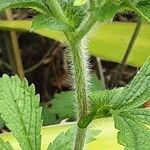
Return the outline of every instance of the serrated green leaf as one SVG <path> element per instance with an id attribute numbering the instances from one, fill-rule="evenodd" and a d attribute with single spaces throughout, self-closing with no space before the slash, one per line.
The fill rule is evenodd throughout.
<path id="1" fill-rule="evenodd" d="M 130 8 L 140 15 L 141 17 L 145 19 L 150 23 L 150 8 L 149 10 L 150 6 L 150 1 L 148 0 L 129 0 L 129 8 Z"/>
<path id="2" fill-rule="evenodd" d="M 127 114 L 128 116 L 128 113 L 130 117 L 132 114 L 132 118 L 133 116 L 137 121 L 138 119 L 140 123 L 141 122 L 146 125 L 150 125 L 150 109 L 148 108 L 143 108 L 145 109 L 141 108 L 137 108 L 139 109 L 135 109 L 128 111 L 124 111 L 126 115 Z"/>
<path id="3" fill-rule="evenodd" d="M 32 25 L 32 30 L 35 30 L 43 28 L 48 29 L 50 29 L 62 31 L 71 31 L 74 29 L 66 23 L 61 21 L 62 20 L 60 20 L 55 17 L 51 15 L 53 14 L 39 14 L 41 15 L 37 15 L 34 19 Z"/>
<path id="4" fill-rule="evenodd" d="M 42 0 L 0 0 L 0 11 L 5 9 L 8 8 L 31 8 L 43 13 L 47 12 L 48 11 Z"/>
<path id="5" fill-rule="evenodd" d="M 60 133 L 55 139 L 52 144 L 51 142 L 48 147 L 48 150 L 71 150 L 73 148 L 75 136 L 76 131 L 76 127 L 75 126 L 69 129 L 65 132 Z M 86 143 L 89 143 L 95 140 L 96 140 L 96 136 L 99 134 L 100 134 L 101 131 L 99 130 L 95 130 L 89 129 L 87 132 Z"/>
<path id="6" fill-rule="evenodd" d="M 86 128 L 91 122 L 94 118 L 101 118 L 110 116 L 110 112 L 109 111 L 110 109 L 116 101 L 121 92 L 123 88 L 117 88 L 119 89 L 108 90 L 102 91 L 97 89 L 97 92 L 95 89 L 95 91 L 93 90 L 89 96 L 90 98 L 90 113 L 81 120 L 79 120 L 78 125 L 81 128 Z"/>
<path id="7" fill-rule="evenodd" d="M 113 116 L 115 123 L 115 128 L 119 130 L 118 135 L 118 142 L 125 147 L 125 150 L 139 150 L 143 149 L 145 150 L 149 150 L 150 144 L 149 142 L 150 138 L 150 109 L 144 109 L 138 108 L 143 104 L 150 99 L 150 58 L 149 56 L 143 66 L 131 82 L 126 87 L 117 89 L 109 90 L 110 91 L 96 92 L 92 93 L 91 98 L 91 106 L 93 111 L 91 112 L 97 111 L 96 113 L 98 113 L 98 111 L 101 111 L 107 106 Z"/>
<path id="8" fill-rule="evenodd" d="M 130 84 L 123 88 L 117 99 L 113 105 L 111 112 L 113 116 L 115 123 L 115 128 L 119 130 L 118 135 L 118 142 L 125 147 L 125 150 L 139 150 L 143 149 L 145 150 L 149 150 L 150 144 L 149 142 L 150 138 L 150 127 L 147 126 L 150 126 L 150 109 L 144 109 L 138 108 L 144 103 L 149 100 L 150 96 L 150 57 L 149 57 L 143 66 L 131 82 Z"/>
<path id="9" fill-rule="evenodd" d="M 9 142 L 4 142 L 3 139 L 0 138 L 0 150 L 14 150 L 12 146 L 11 146 Z"/>
<path id="10" fill-rule="evenodd" d="M 113 116 L 115 123 L 115 127 L 119 130 L 118 137 L 118 142 L 126 148 L 123 149 L 128 150 L 141 150 L 141 149 L 145 150 L 149 150 L 150 146 L 150 128 L 146 126 L 146 124 L 150 125 L 150 109 L 136 109 L 138 110 L 125 111 L 119 112 L 115 112 L 113 115 Z"/>
<path id="11" fill-rule="evenodd" d="M 90 143 L 96 140 L 97 139 L 96 136 L 98 136 L 101 132 L 101 130 L 95 129 L 90 129 L 87 131 L 86 140 L 85 142 L 88 143 Z"/>
<path id="12" fill-rule="evenodd" d="M 111 21 L 115 15 L 121 8 L 121 6 L 120 8 L 121 4 L 120 2 L 118 3 L 114 2 L 114 0 L 112 0 L 108 1 L 110 0 L 106 1 L 101 7 L 101 5 L 94 11 L 96 12 L 95 16 L 96 14 L 100 22 L 102 22 Z"/>
<path id="13" fill-rule="evenodd" d="M 125 10 L 132 10 L 137 13 L 144 18 L 150 22 L 150 8 L 149 10 L 150 5 L 150 1 L 146 0 L 121 0 L 123 1 L 117 0 L 105 0 L 101 2 L 100 3 L 99 7 L 94 10 L 96 14 L 99 19 L 99 21 L 104 22 L 112 20 L 115 15 L 117 12 L 121 12 Z"/>
<path id="14" fill-rule="evenodd" d="M 91 92 L 90 97 L 90 113 L 81 120 L 79 120 L 78 125 L 81 128 L 85 128 L 91 123 L 94 118 L 102 118 L 111 116 L 110 111 L 110 110 L 116 102 L 117 100 L 118 102 L 118 95 L 119 97 L 121 93 L 123 88 L 119 88 L 117 89 L 101 91 L 95 91 Z"/>
<path id="15" fill-rule="evenodd" d="M 41 109 L 39 106 L 39 96 L 35 94 L 35 89 L 33 85 L 29 86 L 28 87 L 28 82 L 25 80 L 21 81 L 17 76 L 11 77 L 11 78 L 6 75 L 4 75 L 0 80 L 0 107 L 0 112 L 1 116 L 6 123 L 7 127 L 11 130 L 13 134 L 18 141 L 22 150 L 40 150 L 41 138 L 40 134 L 41 132 Z"/>
<path id="16" fill-rule="evenodd" d="M 150 56 L 145 62 L 145 63 L 141 68 L 140 70 L 131 82 L 125 87 L 123 89 L 118 98 L 118 100 L 114 105 L 114 109 L 119 109 L 123 110 L 136 108 L 144 104 L 149 99 L 150 99 L 150 66 Z"/>
<path id="17" fill-rule="evenodd" d="M 102 115 L 103 110 L 105 110 L 105 108 L 113 107 L 113 105 L 115 105 L 119 100 L 120 95 L 122 92 L 123 88 L 122 87 L 120 88 L 110 90 L 100 91 L 96 91 L 91 93 L 90 96 L 91 112 L 97 111 L 101 111 L 101 113 L 100 112 L 96 115 L 100 114 L 99 115 L 101 114 Z"/>
<path id="18" fill-rule="evenodd" d="M 83 5 L 89 0 L 74 0 L 74 5 L 77 6 Z"/>
<path id="19" fill-rule="evenodd" d="M 123 146 L 117 143 L 117 141 L 116 137 L 117 131 L 114 127 L 114 120 L 113 122 L 112 118 L 100 118 L 102 119 L 97 119 L 93 121 L 91 127 L 92 127 L 91 130 L 93 129 L 97 130 L 101 130 L 101 131 L 100 135 L 96 136 L 97 139 L 94 141 L 90 143 L 85 145 L 85 149 L 90 150 L 96 150 L 100 148 L 103 150 L 123 150 Z M 52 126 L 43 127 L 42 130 L 42 150 L 46 150 L 50 142 L 53 142 L 55 137 L 61 132 L 65 132 L 68 128 L 73 127 L 71 126 L 75 124 L 66 123 L 64 124 L 60 124 Z M 15 150 L 20 150 L 18 146 L 18 143 L 14 138 L 11 133 L 6 133 L 4 134 L 0 134 L 0 137 L 6 140 L 8 139 L 9 141 L 13 146 Z"/>
<path id="20" fill-rule="evenodd" d="M 70 128 L 68 131 L 60 133 L 55 139 L 52 144 L 51 142 L 48 147 L 48 150 L 59 150 L 57 149 L 61 150 L 65 150 L 63 149 L 67 150 L 71 150 L 73 146 L 74 136 L 74 134 Z"/>
<path id="21" fill-rule="evenodd" d="M 60 4 L 65 15 L 68 21 L 68 23 L 72 28 L 73 26 L 74 30 L 78 28 L 84 19 L 84 18 L 87 14 L 88 9 L 87 5 L 80 6 L 78 7 L 74 6 L 73 2 L 75 1 L 73 0 L 69 0 L 63 1 L 65 0 L 60 0 Z"/>
<path id="22" fill-rule="evenodd" d="M 129 110 L 135 108 L 137 108 L 141 106 L 150 99 L 150 60 L 150 56 L 145 62 L 145 63 L 138 72 L 137 74 L 131 82 L 126 86 L 125 87 L 116 89 L 103 91 L 102 92 L 96 91 L 98 92 L 92 92 L 91 96 L 90 94 L 91 100 L 91 104 L 93 111 L 96 110 L 106 108 L 103 106 L 107 106 L 111 105 L 114 110 L 121 110 L 119 111 L 125 110 Z"/>
<path id="23" fill-rule="evenodd" d="M 113 109 L 120 110 L 128 110 L 142 106 L 142 105 L 150 99 L 150 81 L 150 56 L 145 62 L 145 63 L 138 72 L 137 74 L 131 82 L 126 86 L 125 87 L 111 90 L 101 91 L 92 92 L 90 96 L 91 98 L 91 107 L 93 111 L 96 110 L 104 110 L 102 109 L 106 107 L 104 106 L 112 106 Z"/>

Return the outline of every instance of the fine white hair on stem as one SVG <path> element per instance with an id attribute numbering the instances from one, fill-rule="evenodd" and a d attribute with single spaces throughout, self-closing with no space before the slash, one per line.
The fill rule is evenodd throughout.
<path id="1" fill-rule="evenodd" d="M 90 91 L 90 85 L 91 87 L 90 80 L 90 73 L 89 68 L 90 68 L 88 52 L 88 47 L 87 49 L 88 42 L 86 38 L 85 38 L 79 43 L 80 45 L 78 46 L 79 50 L 77 48 L 77 51 L 70 49 L 72 48 L 67 48 L 65 53 L 67 60 L 68 66 L 68 70 L 70 78 L 72 82 L 71 81 L 72 86 L 72 90 L 74 90 L 75 94 L 74 93 L 75 97 L 74 107 L 75 112 L 77 115 L 78 118 L 80 116 L 79 112 L 78 112 L 81 106 L 79 103 L 78 98 L 77 100 L 77 95 L 79 95 L 79 93 L 78 92 L 85 92 L 84 98 L 82 99 L 86 99 L 87 103 L 86 104 L 88 108 L 90 106 L 88 106 L 89 104 L 88 99 L 88 95 Z M 79 89 L 81 85 L 83 88 L 84 89 L 80 89 L 82 91 L 79 91 Z M 84 83 L 81 83 L 80 85 L 80 81 L 85 83 L 82 85 Z M 78 81 L 79 83 L 77 83 L 77 79 Z"/>
<path id="2" fill-rule="evenodd" d="M 86 83 L 87 92 L 88 91 L 90 91 L 91 85 L 90 70 L 91 66 L 89 60 L 88 43 L 89 43 L 87 38 L 85 36 L 82 40 L 80 47 L 82 53 L 83 61 L 83 66 L 84 72 Z"/>
<path id="3" fill-rule="evenodd" d="M 77 107 L 78 107 L 76 102 L 75 89 L 75 85 L 74 87 L 75 84 L 73 72 L 72 69 L 73 71 L 73 64 L 71 60 L 72 60 L 71 51 L 70 53 L 71 49 L 68 45 L 65 50 L 65 58 L 64 56 L 66 63 L 67 61 L 67 69 L 69 77 L 68 75 L 69 79 L 69 81 L 71 85 L 71 89 L 74 93 L 73 96 L 73 100 L 74 98 L 73 102 L 74 106 L 73 104 L 74 107 L 73 110 L 76 115 L 77 113 Z M 77 120 L 77 116 L 73 116 L 76 117 L 73 119 Z"/>

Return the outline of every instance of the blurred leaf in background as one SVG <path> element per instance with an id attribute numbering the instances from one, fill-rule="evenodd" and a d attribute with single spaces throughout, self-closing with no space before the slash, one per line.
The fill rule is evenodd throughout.
<path id="1" fill-rule="evenodd" d="M 4 127 L 5 123 L 4 121 L 0 116 L 0 129 Z"/>
<path id="2" fill-rule="evenodd" d="M 58 123 L 58 121 L 56 117 L 56 116 L 57 115 L 52 112 L 50 107 L 48 106 L 43 106 L 42 108 L 42 112 L 43 126 L 46 126 L 50 124 L 54 124 Z"/>
<path id="3" fill-rule="evenodd" d="M 65 91 L 67 92 L 63 92 L 56 94 L 53 100 L 53 103 L 51 107 L 47 106 L 43 106 L 42 116 L 43 120 L 43 125 L 55 124 L 60 122 L 61 120 L 66 119 L 70 120 L 74 120 L 75 116 L 75 113 L 71 110 L 74 110 L 73 99 L 74 99 L 73 92 L 74 91 Z M 92 84 L 91 91 L 95 91 L 104 90 L 104 89 L 101 83 L 101 80 L 99 80 L 96 74 L 92 74 L 91 80 Z"/>

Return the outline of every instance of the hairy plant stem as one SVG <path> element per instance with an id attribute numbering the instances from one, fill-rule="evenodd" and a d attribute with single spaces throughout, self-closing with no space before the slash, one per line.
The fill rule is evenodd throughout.
<path id="1" fill-rule="evenodd" d="M 71 50 L 69 51 L 71 54 L 72 71 L 73 73 L 76 98 L 76 113 L 78 117 L 78 122 L 77 124 L 84 118 L 88 115 L 89 111 L 89 104 L 88 95 L 90 91 L 90 86 L 88 81 L 89 73 L 88 58 L 86 50 L 86 44 L 81 42 L 84 42 L 84 37 L 90 30 L 96 22 L 96 17 L 91 14 L 90 14 L 88 18 L 87 19 L 83 21 L 82 25 L 77 29 L 74 35 L 68 36 L 66 35 L 70 43 L 70 46 Z M 86 137 L 86 134 L 87 128 L 80 128 L 78 125 L 77 127 L 77 131 L 75 139 L 74 148 L 72 149 L 77 150 L 81 150 L 83 149 Z"/>
<path id="2" fill-rule="evenodd" d="M 70 44 L 71 51 L 70 49 L 69 52 L 72 65 L 72 75 L 74 79 L 74 84 L 76 99 L 76 105 L 75 103 L 76 108 L 76 112 L 78 119 L 78 123 L 84 118 L 88 115 L 89 111 L 89 104 L 88 95 L 90 91 L 88 79 L 89 70 L 88 61 L 88 57 L 86 51 L 86 44 L 81 42 L 83 42 L 83 40 L 84 36 L 88 33 L 95 23 L 96 23 L 97 19 L 96 15 L 92 13 L 88 13 L 90 14 L 83 21 L 78 29 L 73 33 L 69 33 L 65 32 L 65 34 Z M 77 131 L 73 150 L 81 150 L 83 149 L 86 137 L 86 134 L 87 128 L 79 128 L 77 125 Z M 50 3 L 51 1 L 51 5 L 53 8 L 53 10 L 58 17 L 65 22 L 69 22 L 68 21 L 60 5 L 57 0 L 49 0 Z"/>
<path id="3" fill-rule="evenodd" d="M 81 41 L 77 42 L 77 43 L 75 42 L 71 43 L 71 53 L 72 61 L 73 65 L 72 66 L 74 79 L 75 85 L 76 95 L 78 102 L 78 111 L 79 109 L 78 116 L 82 119 L 88 112 L 88 95 L 87 97 L 88 89 L 88 82 L 87 78 L 88 72 L 88 65 L 87 58 L 85 50 L 81 45 Z"/>
<path id="4" fill-rule="evenodd" d="M 71 55 L 72 67 L 74 81 L 76 100 L 76 111 L 78 119 L 78 121 L 82 120 L 89 112 L 89 103 L 88 99 L 89 87 L 87 78 L 88 72 L 88 65 L 86 53 L 84 47 L 82 47 L 82 42 L 83 41 L 79 40 L 80 41 L 73 39 L 70 43 L 71 50 L 69 51 Z M 82 129 L 78 127 L 77 130 L 76 138 L 74 148 L 74 150 L 82 150 L 84 145 L 86 134 L 86 130 L 88 129 Z"/>
<path id="5" fill-rule="evenodd" d="M 86 137 L 87 128 L 81 129 L 82 128 L 77 128 L 77 132 L 75 141 L 74 150 L 82 150 L 83 149 Z"/>

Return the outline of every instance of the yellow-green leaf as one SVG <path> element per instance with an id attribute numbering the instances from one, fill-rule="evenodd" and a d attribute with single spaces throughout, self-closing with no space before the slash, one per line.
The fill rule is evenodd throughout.
<path id="1" fill-rule="evenodd" d="M 106 60 L 108 60 L 116 62 L 120 62 L 131 38 L 133 32 L 136 25 L 135 23 L 124 23 L 113 22 L 113 23 L 109 24 L 111 23 L 100 25 L 102 24 L 97 24 L 93 31 L 88 35 L 89 41 L 89 50 L 91 54 Z M 150 25 L 146 24 L 143 24 L 142 27 L 141 31 L 138 37 L 134 47 L 130 56 L 128 59 L 127 64 L 138 67 L 142 66 L 147 57 L 150 56 L 150 46 L 149 42 L 150 36 Z M 0 29 L 5 30 L 11 30 L 13 29 L 19 31 L 31 31 L 31 27 L 32 23 L 31 21 L 0 21 Z M 62 32 L 50 30 L 40 29 L 37 30 L 33 32 L 49 38 L 57 40 L 65 44 L 67 40 L 66 40 L 65 36 Z"/>
<path id="2" fill-rule="evenodd" d="M 98 119 L 93 121 L 91 127 L 92 127 L 97 130 L 101 130 L 101 133 L 98 135 L 96 140 L 86 145 L 87 150 L 97 150 L 97 148 L 101 148 L 103 150 L 123 150 L 123 146 L 119 145 L 117 142 L 117 131 L 114 127 L 114 123 L 112 119 L 113 118 L 104 118 L 102 119 Z M 65 123 L 67 124 L 62 124 L 50 126 L 44 127 L 42 129 L 42 150 L 46 150 L 49 144 L 49 142 L 52 142 L 61 132 L 65 131 L 73 125 L 73 123 Z M 15 150 L 21 150 L 17 142 L 11 134 L 12 133 L 6 133 L 1 135 L 0 136 L 0 137 L 4 139 L 5 141 L 8 140 L 12 146 L 13 146 Z"/>
<path id="3" fill-rule="evenodd" d="M 74 3 L 75 6 L 77 6 L 85 4 L 88 0 L 75 0 Z"/>

